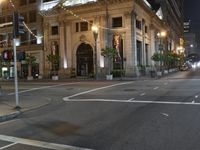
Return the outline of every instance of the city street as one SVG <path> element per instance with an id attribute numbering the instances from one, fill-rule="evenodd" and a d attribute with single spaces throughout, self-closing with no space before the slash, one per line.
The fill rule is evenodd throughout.
<path id="1" fill-rule="evenodd" d="M 39 101 L 46 98 L 50 103 L 41 107 L 29 110 L 24 112 L 15 119 L 0 123 L 0 149 L 7 150 L 44 150 L 51 149 L 80 150 L 84 149 L 105 150 L 200 150 L 200 144 L 199 142 L 200 134 L 200 71 L 188 71 L 180 72 L 158 79 L 135 80 L 129 81 L 88 81 L 84 80 L 80 81 L 73 80 L 73 81 L 68 80 L 55 82 L 49 81 L 19 82 L 19 91 L 20 101 Z M 14 85 L 13 81 L 3 81 L 0 83 L 4 94 L 1 97 L 1 102 L 12 101 L 14 107 Z"/>

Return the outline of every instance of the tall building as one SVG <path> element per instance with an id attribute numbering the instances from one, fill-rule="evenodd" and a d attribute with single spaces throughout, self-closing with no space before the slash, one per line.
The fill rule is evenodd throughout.
<path id="1" fill-rule="evenodd" d="M 191 21 L 190 20 L 188 21 L 184 21 L 184 34 L 187 33 L 191 32 Z"/>
<path id="2" fill-rule="evenodd" d="M 179 43 L 181 37 L 181 39 L 183 38 L 183 34 L 184 28 L 183 23 L 184 19 L 183 8 L 184 1 L 182 0 L 159 0 L 151 1 L 153 0 L 148 0 L 149 3 L 152 3 L 153 7 L 154 5 L 153 9 L 157 11 L 160 11 L 162 15 L 162 19 L 167 27 L 168 37 L 168 42 L 169 46 L 168 49 L 170 50 L 174 50 L 182 43 Z M 181 46 L 183 46 L 182 44 Z"/>
<path id="3" fill-rule="evenodd" d="M 28 75 L 28 65 L 24 60 L 24 58 L 22 58 L 22 55 L 31 55 L 35 57 L 36 57 L 36 62 L 32 67 L 31 75 L 34 77 L 38 77 L 39 74 L 43 74 L 43 60 L 44 62 L 43 53 L 44 49 L 43 48 L 43 39 L 39 37 L 43 35 L 43 27 L 42 18 L 39 14 L 40 7 L 41 1 L 33 0 L 8 0 L 2 2 L 2 8 L 0 16 L 0 24 L 6 24 L 0 28 L 0 50 L 2 57 L 2 61 L 3 61 L 2 65 L 3 71 L 1 68 L 1 75 L 5 78 L 10 77 L 12 78 L 14 74 L 13 73 L 13 56 L 12 52 L 13 50 L 12 41 L 13 37 L 12 33 L 13 29 L 12 24 L 6 25 L 8 23 L 12 22 L 12 17 L 13 11 L 18 11 L 23 18 L 24 16 L 25 22 L 28 28 L 25 28 L 25 33 L 20 36 L 18 42 L 19 46 L 17 46 L 17 48 L 18 64 L 17 62 L 19 77 L 22 78 L 26 78 Z"/>

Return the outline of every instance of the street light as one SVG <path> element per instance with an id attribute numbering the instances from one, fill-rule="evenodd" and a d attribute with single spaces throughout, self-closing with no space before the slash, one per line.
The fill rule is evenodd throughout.
<path id="1" fill-rule="evenodd" d="M 2 10 L 3 6 L 2 8 L 2 2 L 6 1 L 4 0 L 0 0 L 0 15 L 2 15 Z"/>
<path id="2" fill-rule="evenodd" d="M 166 37 L 167 35 L 166 31 L 162 31 L 157 33 L 157 37 L 160 39 L 159 48 L 160 54 L 162 54 L 163 47 L 162 40 L 162 39 Z M 160 72 L 161 70 L 162 64 L 162 60 L 160 63 L 161 63 L 160 66 Z"/>
<path id="3" fill-rule="evenodd" d="M 95 24 L 94 26 L 93 24 L 92 29 L 95 42 L 95 50 L 94 54 L 95 60 L 94 64 L 95 72 L 95 79 L 98 80 L 98 72 L 97 59 L 97 44 L 98 32 L 98 28 Z"/>

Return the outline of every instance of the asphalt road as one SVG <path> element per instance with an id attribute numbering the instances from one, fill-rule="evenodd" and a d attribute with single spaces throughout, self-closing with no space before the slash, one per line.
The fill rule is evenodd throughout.
<path id="1" fill-rule="evenodd" d="M 11 150 L 37 150 L 56 149 L 60 150 L 65 149 L 78 149 L 113 150 L 200 150 L 200 144 L 199 142 L 200 136 L 200 71 L 191 71 L 181 72 L 156 80 L 115 81 L 86 81 L 76 82 L 72 81 L 54 82 L 19 82 L 20 92 L 20 98 L 25 99 L 40 100 L 39 97 L 47 98 L 51 99 L 51 103 L 46 106 L 26 112 L 17 118 L 0 124 L 0 149 Z M 12 99 L 12 95 L 8 96 L 14 90 L 12 82 L 4 82 L 2 86 L 4 87 L 6 97 Z"/>

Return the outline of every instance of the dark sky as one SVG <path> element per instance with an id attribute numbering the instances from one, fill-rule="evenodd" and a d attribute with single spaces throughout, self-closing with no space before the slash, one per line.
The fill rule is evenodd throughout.
<path id="1" fill-rule="evenodd" d="M 185 21 L 190 20 L 191 20 L 192 26 L 192 32 L 196 33 L 197 39 L 197 44 L 199 48 L 200 46 L 200 0 L 184 0 L 184 9 Z"/>

